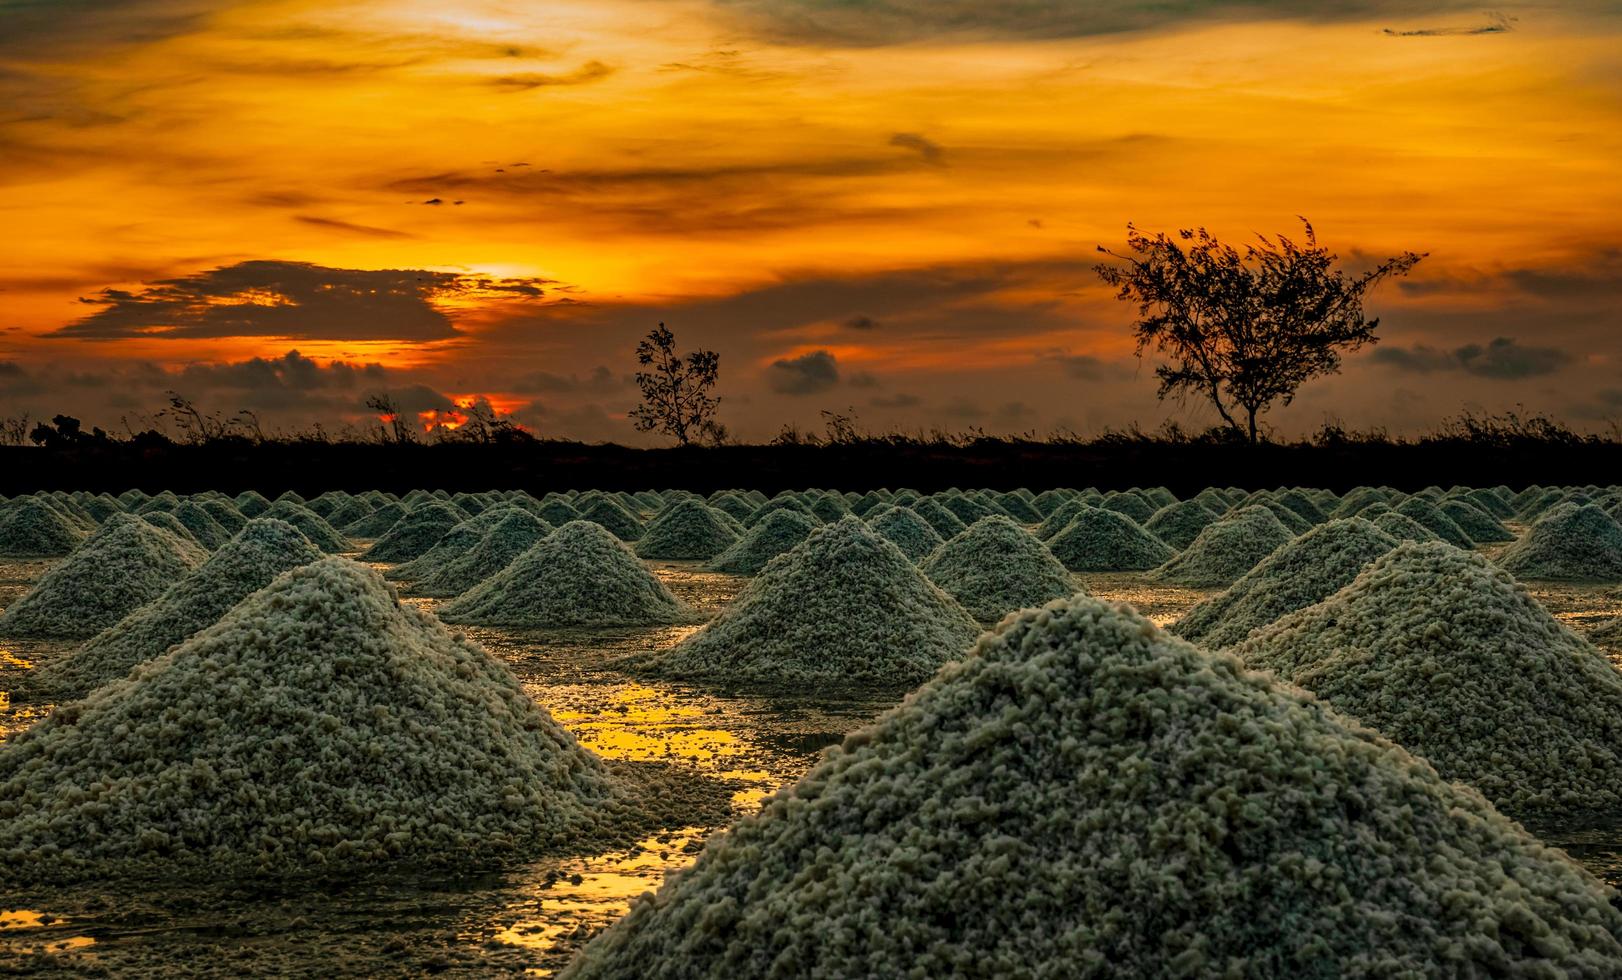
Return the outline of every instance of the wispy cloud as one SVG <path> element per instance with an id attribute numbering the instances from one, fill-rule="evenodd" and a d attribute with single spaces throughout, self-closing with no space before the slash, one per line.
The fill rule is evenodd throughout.
<path id="1" fill-rule="evenodd" d="M 1516 19 L 1501 12 L 1489 12 L 1489 23 L 1467 27 L 1448 27 L 1405 29 L 1384 28 L 1383 33 L 1389 36 L 1404 37 L 1462 36 L 1500 34 L 1510 32 Z"/>
<path id="2" fill-rule="evenodd" d="M 1468 344 L 1447 351 L 1421 344 L 1410 347 L 1378 347 L 1371 353 L 1370 360 L 1396 369 L 1415 373 L 1456 372 L 1498 380 L 1515 380 L 1551 374 L 1576 360 L 1572 354 L 1559 348 L 1522 345 L 1512 338 L 1498 337 L 1485 344 Z"/>

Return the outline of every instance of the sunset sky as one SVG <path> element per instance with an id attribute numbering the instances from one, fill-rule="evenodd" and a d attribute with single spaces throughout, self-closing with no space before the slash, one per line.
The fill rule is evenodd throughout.
<path id="1" fill-rule="evenodd" d="M 1304 214 L 1353 269 L 1407 249 L 1430 253 L 1411 279 L 1373 294 L 1382 341 L 1269 419 L 1281 435 L 1314 429 L 1327 419 L 1413 432 L 1461 411 L 1529 407 L 1596 429 L 1622 413 L 1622 3 L 1602 0 L 1503 7 L 1392 2 L 983 0 L 0 0 L 0 415 L 70 413 L 113 430 L 142 421 L 172 388 L 217 411 L 257 410 L 272 427 L 364 421 L 366 395 L 387 390 L 413 413 L 434 413 L 481 395 L 538 434 L 645 444 L 629 425 L 636 340 L 663 319 L 683 343 L 720 352 L 722 418 L 741 439 L 768 439 L 785 422 L 816 426 L 821 409 L 853 412 L 864 426 L 1095 433 L 1108 425 L 1209 424 L 1211 414 L 1156 402 L 1152 365 L 1132 357 L 1131 314 L 1092 273 L 1098 244 L 1121 247 L 1128 221 L 1150 231 L 1204 225 L 1226 239 L 1297 230 Z"/>

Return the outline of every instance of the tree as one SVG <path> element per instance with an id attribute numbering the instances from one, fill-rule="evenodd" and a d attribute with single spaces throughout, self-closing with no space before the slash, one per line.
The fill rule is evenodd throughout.
<path id="1" fill-rule="evenodd" d="M 714 419 L 720 400 L 709 395 L 718 378 L 719 355 L 713 351 L 696 350 L 683 357 L 676 352 L 674 334 L 662 322 L 639 344 L 636 352 L 639 364 L 651 370 L 640 371 L 634 376 L 644 401 L 630 413 L 638 432 L 657 432 L 674 437 L 681 446 L 689 445 L 695 436 L 706 435 L 714 442 L 724 437 L 725 430 Z"/>
<path id="2" fill-rule="evenodd" d="M 1117 299 L 1137 304 L 1138 319 L 1134 327 L 1139 357 L 1149 350 L 1166 355 L 1169 362 L 1156 367 L 1160 398 L 1194 395 L 1209 400 L 1227 427 L 1254 445 L 1258 439 L 1258 418 L 1276 402 L 1289 405 L 1301 385 L 1312 378 L 1338 372 L 1342 353 L 1376 342 L 1377 319 L 1365 319 L 1361 300 L 1372 287 L 1388 277 L 1405 276 L 1425 255 L 1408 251 L 1354 277 L 1335 268 L 1339 258 L 1317 242 L 1312 225 L 1303 218 L 1304 242 L 1261 236 L 1242 251 L 1220 243 L 1203 228 L 1148 237 L 1129 224 L 1126 255 L 1100 246 L 1098 250 L 1126 263 L 1097 265 L 1098 276 L 1117 289 Z"/>

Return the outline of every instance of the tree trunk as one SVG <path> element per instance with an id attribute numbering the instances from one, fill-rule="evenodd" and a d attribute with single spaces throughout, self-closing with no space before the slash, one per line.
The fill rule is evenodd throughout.
<path id="1" fill-rule="evenodd" d="M 1255 407 L 1247 407 L 1248 419 L 1249 441 L 1252 446 L 1258 443 L 1257 423 L 1256 419 L 1257 411 Z"/>

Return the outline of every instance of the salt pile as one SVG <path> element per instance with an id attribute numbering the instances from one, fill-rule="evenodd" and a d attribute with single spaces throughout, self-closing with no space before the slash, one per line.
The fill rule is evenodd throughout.
<path id="1" fill-rule="evenodd" d="M 1250 505 L 1231 512 L 1203 530 L 1188 548 L 1155 571 L 1153 576 L 1157 581 L 1189 587 L 1224 587 L 1230 585 L 1278 548 L 1294 539 L 1294 534 L 1280 522 L 1275 512 L 1264 506 Z"/>
<path id="2" fill-rule="evenodd" d="M 0 636 L 33 636 L 79 639 L 91 637 L 163 593 L 168 587 L 200 565 L 208 557 L 200 548 L 146 522 L 141 518 L 118 513 L 0 614 Z"/>
<path id="3" fill-rule="evenodd" d="M 406 562 L 421 556 L 466 518 L 464 514 L 447 503 L 436 500 L 421 504 L 406 514 L 367 550 L 363 559 L 372 562 Z"/>
<path id="4" fill-rule="evenodd" d="M 924 498 L 907 506 L 928 523 L 945 541 L 967 528 L 966 524 L 934 498 Z"/>
<path id="5" fill-rule="evenodd" d="M 649 523 L 633 549 L 642 558 L 658 560 L 710 560 L 738 541 L 742 527 L 724 512 L 713 508 L 698 500 L 687 500 L 675 504 Z"/>
<path id="6" fill-rule="evenodd" d="M 1417 495 L 1408 497 L 1393 508 L 1396 513 L 1408 517 L 1427 529 L 1442 540 L 1459 548 L 1470 549 L 1476 544 L 1459 526 L 1437 508 L 1429 499 Z"/>
<path id="7" fill-rule="evenodd" d="M 38 499 L 24 498 L 6 503 L 0 511 L 0 558 L 31 558 L 66 556 L 84 540 L 86 534 L 56 510 Z"/>
<path id="8" fill-rule="evenodd" d="M 303 533 L 310 542 L 328 554 L 349 550 L 349 541 L 324 520 L 301 505 L 290 501 L 279 500 L 256 516 L 280 520 L 292 525 Z"/>
<path id="9" fill-rule="evenodd" d="M 921 566 L 925 575 L 981 622 L 994 622 L 1012 611 L 1041 605 L 1079 591 L 1063 565 L 1044 546 L 1007 516 L 986 516 L 936 550 Z"/>
<path id="10" fill-rule="evenodd" d="M 1477 554 L 1440 542 L 1402 545 L 1368 567 L 1350 584 L 1321 603 L 1292 614 L 1254 633 L 1233 651 L 1254 667 L 1271 670 L 1428 760 L 1446 778 L 1467 782 L 1515 817 L 1556 816 L 1622 807 L 1622 675 L 1594 648 L 1561 625 L 1508 574 Z"/>
<path id="11" fill-rule="evenodd" d="M 1379 530 L 1400 541 L 1411 541 L 1420 542 L 1441 540 L 1436 534 L 1407 516 L 1385 508 L 1384 505 L 1375 505 L 1364 509 L 1362 515 L 1368 517 Z"/>
<path id="12" fill-rule="evenodd" d="M 235 507 L 242 515 L 251 519 L 264 513 L 271 505 L 270 501 L 256 491 L 250 490 L 237 495 L 233 502 Z"/>
<path id="13" fill-rule="evenodd" d="M 933 527 L 908 506 L 892 507 L 870 514 L 868 520 L 872 530 L 898 547 L 907 557 L 915 562 L 920 562 L 945 541 Z"/>
<path id="14" fill-rule="evenodd" d="M 502 570 L 553 530 L 540 518 L 518 506 L 510 504 L 488 510 L 480 517 L 499 512 L 497 521 L 473 548 L 429 571 L 411 584 L 410 591 L 415 594 L 444 598 L 458 595 Z"/>
<path id="15" fill-rule="evenodd" d="M 63 660 L 46 664 L 29 677 L 30 691 L 60 699 L 79 696 L 127 674 L 135 665 L 157 658 L 173 646 L 214 623 L 240 601 L 265 586 L 283 572 L 321 559 L 321 553 L 294 527 L 278 520 L 258 517 L 190 574 L 168 588 L 163 594 L 92 638 L 86 645 Z"/>
<path id="16" fill-rule="evenodd" d="M 375 508 L 369 500 L 363 497 L 350 497 L 332 509 L 329 513 L 322 515 L 335 529 L 343 529 L 362 520 L 374 512 Z"/>
<path id="17" fill-rule="evenodd" d="M 143 513 L 138 515 L 141 519 L 153 526 L 169 533 L 181 540 L 198 547 L 202 547 L 196 537 L 168 511 L 154 511 Z"/>
<path id="18" fill-rule="evenodd" d="M 1070 499 L 1056 508 L 1043 520 L 1034 533 L 1041 540 L 1048 541 L 1067 528 L 1076 518 L 1098 508 L 1081 499 Z"/>
<path id="19" fill-rule="evenodd" d="M 388 861 L 466 866 L 578 841 L 637 814 L 617 778 L 531 700 L 505 666 L 425 613 L 402 607 L 378 574 L 346 559 L 328 558 L 288 572 L 181 646 L 79 702 L 62 708 L 0 750 L 0 864 L 12 880 L 132 872 L 198 874 L 339 872 Z"/>
<path id="20" fill-rule="evenodd" d="M 1135 492 L 1110 491 L 1096 506 L 1128 516 L 1140 525 L 1149 520 L 1159 508 L 1141 495 Z"/>
<path id="21" fill-rule="evenodd" d="M 825 523 L 836 521 L 851 512 L 848 503 L 836 495 L 820 495 L 809 503 L 810 510 L 819 520 Z"/>
<path id="22" fill-rule="evenodd" d="M 1327 520 L 1327 516 L 1317 504 L 1300 489 L 1292 488 L 1274 492 L 1269 498 L 1293 512 L 1312 525 L 1322 524 Z"/>
<path id="23" fill-rule="evenodd" d="M 571 503 L 560 498 L 551 498 L 541 501 L 535 513 L 542 519 L 551 524 L 558 526 L 580 519 L 580 513 Z"/>
<path id="24" fill-rule="evenodd" d="M 223 545 L 232 537 L 232 533 L 228 531 L 198 504 L 188 500 L 181 503 L 172 513 L 174 518 L 201 546 L 212 551 Z"/>
<path id="25" fill-rule="evenodd" d="M 1506 548 L 1498 559 L 1500 565 L 1519 578 L 1531 580 L 1622 581 L 1622 526 L 1594 504 L 1577 505 L 1564 503 L 1549 509 L 1517 541 Z"/>
<path id="26" fill-rule="evenodd" d="M 602 498 L 580 510 L 580 519 L 596 523 L 607 530 L 621 541 L 630 542 L 639 540 L 645 531 L 641 521 L 625 507 L 616 501 L 608 498 Z M 566 522 L 554 521 L 547 517 L 549 522 L 560 526 Z"/>
<path id="27" fill-rule="evenodd" d="M 1206 527 L 1217 521 L 1218 515 L 1196 500 L 1191 499 L 1170 504 L 1157 511 L 1144 526 L 1146 530 L 1173 548 L 1179 551 L 1188 547 Z"/>
<path id="28" fill-rule="evenodd" d="M 622 542 L 595 522 L 582 520 L 563 525 L 502 569 L 439 609 L 445 622 L 514 627 L 547 626 L 634 626 L 692 621 L 693 612 L 677 600 Z"/>
<path id="29" fill-rule="evenodd" d="M 1345 495 L 1340 502 L 1328 515 L 1332 518 L 1346 518 L 1359 515 L 1364 509 L 1376 504 L 1390 505 L 1390 498 L 1381 489 L 1369 487 L 1357 487 Z"/>
<path id="30" fill-rule="evenodd" d="M 1443 782 L 1429 766 L 1295 692 L 1164 634 L 1134 612 L 1082 596 L 1012 617 L 894 710 L 829 752 L 810 773 L 708 844 L 693 867 L 673 877 L 585 948 L 565 974 L 571 980 L 618 977 L 1278 976 L 1607 976 L 1622 972 L 1622 916 L 1608 904 L 1612 891 L 1492 809 L 1478 794 Z"/>
<path id="31" fill-rule="evenodd" d="M 752 528 L 772 514 L 784 510 L 792 511 L 810 519 L 818 525 L 824 523 L 805 503 L 794 497 L 779 497 L 759 505 L 743 522 L 745 528 Z"/>
<path id="32" fill-rule="evenodd" d="M 751 528 L 746 529 L 743 535 L 709 564 L 711 570 L 733 574 L 754 575 L 772 559 L 800 544 L 818 526 L 814 520 L 791 510 L 777 510 Z M 910 518 L 931 535 L 933 531 L 914 515 Z"/>
<path id="33" fill-rule="evenodd" d="M 406 509 L 398 502 L 389 502 L 379 507 L 370 513 L 343 527 L 343 533 L 350 537 L 366 539 L 376 539 L 387 533 L 393 526 L 407 514 Z"/>
<path id="34" fill-rule="evenodd" d="M 200 501 L 199 506 L 224 529 L 229 533 L 234 535 L 246 525 L 247 519 L 241 515 L 230 502 L 222 500 L 209 499 Z"/>
<path id="35" fill-rule="evenodd" d="M 1219 649 L 1243 641 L 1254 630 L 1274 622 L 1292 612 L 1320 602 L 1350 583 L 1367 565 L 1395 548 L 1399 542 L 1360 517 L 1335 519 L 1278 548 L 1225 591 L 1196 605 L 1170 628 L 1177 635 L 1209 649 Z"/>
<path id="36" fill-rule="evenodd" d="M 1083 505 L 1071 522 L 1047 542 L 1048 548 L 1067 570 L 1081 572 L 1106 571 L 1140 571 L 1158 567 L 1173 557 L 1175 552 L 1124 514 L 1114 511 Z"/>
<path id="37" fill-rule="evenodd" d="M 1464 491 L 1462 495 L 1463 499 L 1470 501 L 1488 513 L 1501 520 L 1514 518 L 1515 514 L 1514 508 L 1497 492 L 1492 489 L 1476 488 Z"/>
<path id="38" fill-rule="evenodd" d="M 1005 513 L 990 503 L 973 495 L 959 494 L 938 495 L 935 499 L 968 527 L 987 517 Z"/>
<path id="39" fill-rule="evenodd" d="M 1489 543 L 1513 541 L 1516 537 L 1493 516 L 1474 504 L 1460 500 L 1444 500 L 1438 507 L 1439 511 L 1453 522 L 1475 543 Z"/>
<path id="40" fill-rule="evenodd" d="M 1044 518 L 1052 513 L 1063 504 L 1074 497 L 1074 491 L 1056 488 L 1047 490 L 1037 495 L 1032 502 L 1033 508 Z"/>
<path id="41" fill-rule="evenodd" d="M 1042 519 L 1042 515 L 1033 505 L 1030 498 L 1018 492 L 1012 492 L 996 495 L 995 501 L 1002 511 L 1021 524 L 1038 524 Z"/>
<path id="42" fill-rule="evenodd" d="M 755 505 L 736 493 L 729 491 L 718 493 L 709 500 L 710 506 L 722 511 L 741 523 L 745 521 L 755 509 Z"/>
<path id="43" fill-rule="evenodd" d="M 854 516 L 818 528 L 800 545 L 770 562 L 717 618 L 670 650 L 656 654 L 635 669 L 663 676 L 714 681 L 777 684 L 841 682 L 889 687 L 915 684 L 966 649 L 980 629 L 965 610 L 922 575 L 909 558 Z"/>
<path id="44" fill-rule="evenodd" d="M 459 522 L 443 535 L 425 552 L 384 572 L 385 578 L 395 580 L 418 581 L 436 572 L 447 564 L 460 558 L 481 543 L 490 529 L 502 520 L 504 516 L 519 509 L 510 505 L 504 505 L 494 508 L 488 508 Z"/>

